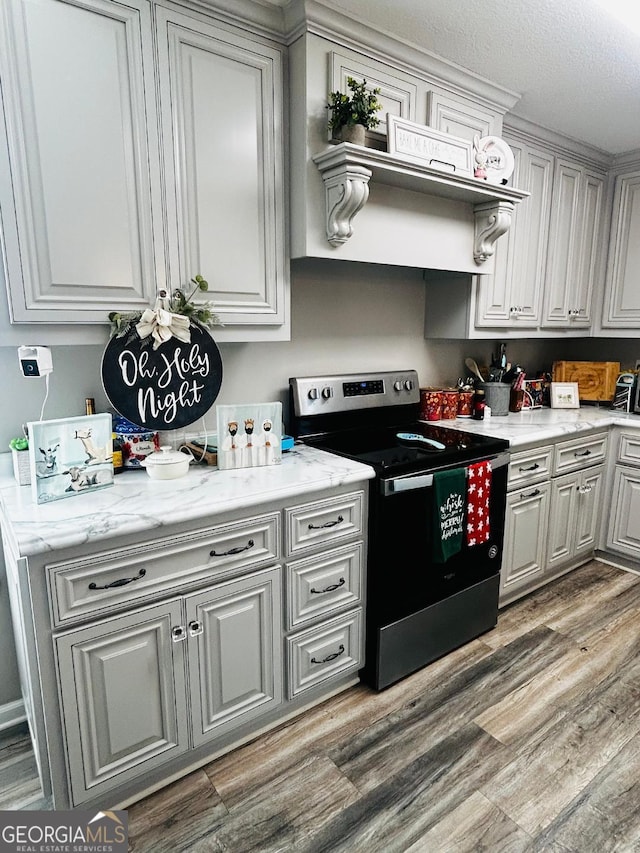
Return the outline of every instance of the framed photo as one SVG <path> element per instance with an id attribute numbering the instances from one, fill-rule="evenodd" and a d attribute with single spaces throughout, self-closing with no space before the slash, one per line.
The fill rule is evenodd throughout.
<path id="1" fill-rule="evenodd" d="M 223 405 L 217 406 L 217 463 L 219 469 L 254 467 L 281 463 L 282 406 L 280 402 L 259 404 Z"/>
<path id="2" fill-rule="evenodd" d="M 472 176 L 473 171 L 472 145 L 470 141 L 441 132 L 427 126 L 388 113 L 387 118 L 387 152 L 407 161 L 457 175 Z"/>
<path id="3" fill-rule="evenodd" d="M 36 503 L 41 504 L 98 490 L 113 485 L 112 419 L 109 413 L 29 423 L 28 428 L 32 497 Z"/>
<path id="4" fill-rule="evenodd" d="M 579 408 L 579 391 L 577 382 L 551 382 L 551 394 L 550 398 L 551 404 L 551 408 L 559 408 L 572 409 Z"/>

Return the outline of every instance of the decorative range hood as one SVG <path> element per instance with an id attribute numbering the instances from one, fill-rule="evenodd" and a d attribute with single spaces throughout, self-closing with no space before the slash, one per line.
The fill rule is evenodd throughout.
<path id="1" fill-rule="evenodd" d="M 473 255 L 476 264 L 480 265 L 493 255 L 496 240 L 510 228 L 514 205 L 527 197 L 530 193 L 505 186 L 500 186 L 463 175 L 458 175 L 425 165 L 410 163 L 386 152 L 345 143 L 330 146 L 312 158 L 321 173 L 325 190 L 326 224 L 326 238 L 332 246 L 337 247 L 347 242 L 353 234 L 353 221 L 356 215 L 367 203 L 369 196 L 369 184 L 371 180 L 380 184 L 471 204 L 474 218 Z"/>

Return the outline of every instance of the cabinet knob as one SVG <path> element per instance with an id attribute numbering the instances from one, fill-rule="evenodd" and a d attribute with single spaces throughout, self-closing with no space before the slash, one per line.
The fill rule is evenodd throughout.
<path id="1" fill-rule="evenodd" d="M 176 643 L 182 641 L 186 638 L 186 632 L 184 626 L 177 626 L 171 629 L 171 633 L 172 641 Z"/>
<path id="2" fill-rule="evenodd" d="M 189 636 L 194 637 L 199 635 L 203 633 L 203 623 L 198 620 L 193 620 L 188 624 Z"/>

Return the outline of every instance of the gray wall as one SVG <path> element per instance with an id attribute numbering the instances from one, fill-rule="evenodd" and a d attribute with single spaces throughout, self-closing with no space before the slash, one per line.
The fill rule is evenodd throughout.
<path id="1" fill-rule="evenodd" d="M 421 384 L 450 384 L 467 372 L 463 362 L 466 354 L 486 363 L 496 342 L 427 341 L 423 336 L 423 319 L 428 290 L 418 270 L 323 261 L 299 261 L 293 264 L 292 287 L 292 341 L 279 343 L 221 344 L 224 376 L 218 403 L 285 401 L 289 375 L 414 368 L 418 370 Z M 54 367 L 44 417 L 48 419 L 84 413 L 84 397 L 95 397 L 98 411 L 109 407 L 100 384 L 101 346 L 59 346 L 52 346 Z M 0 393 L 3 413 L 0 422 L 0 450 L 6 449 L 10 438 L 21 433 L 21 423 L 39 419 L 45 391 L 44 379 L 25 379 L 19 369 L 16 346 L 0 346 Z M 640 350 L 635 341 L 521 341 L 508 343 L 509 359 L 522 363 L 530 374 L 539 369 L 549 369 L 554 358 L 619 360 L 633 366 Z M 19 697 L 14 655 L 10 647 L 0 658 L 0 705 Z M 0 565 L 0 635 L 9 638 L 4 569 Z M 205 418 L 208 431 L 215 431 L 214 411 Z M 24 343 L 38 343 L 27 334 Z"/>

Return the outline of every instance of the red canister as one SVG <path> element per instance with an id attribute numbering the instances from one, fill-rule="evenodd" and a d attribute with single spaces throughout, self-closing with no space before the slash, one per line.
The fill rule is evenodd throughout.
<path id="1" fill-rule="evenodd" d="M 458 396 L 458 408 L 457 415 L 458 417 L 469 418 L 472 416 L 473 408 L 473 402 L 474 392 L 461 390 Z"/>
<path id="2" fill-rule="evenodd" d="M 428 388 L 420 390 L 421 410 L 421 419 L 431 421 L 441 420 L 442 415 L 442 406 L 443 408 L 442 391 L 435 389 Z"/>
<path id="3" fill-rule="evenodd" d="M 458 408 L 458 402 L 459 392 L 456 390 L 446 390 L 442 392 L 442 419 L 456 419 Z"/>

